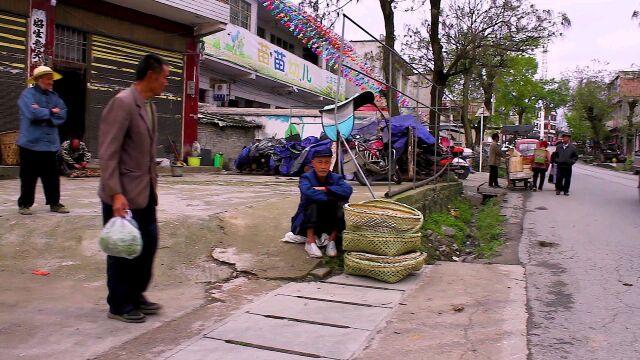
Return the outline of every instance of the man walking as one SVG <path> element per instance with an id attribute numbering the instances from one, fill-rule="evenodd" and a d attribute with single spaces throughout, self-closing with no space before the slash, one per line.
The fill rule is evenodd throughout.
<path id="1" fill-rule="evenodd" d="M 495 133 L 491 135 L 492 142 L 489 148 L 489 160 L 488 162 L 490 171 L 489 180 L 489 187 L 501 188 L 498 182 L 498 171 L 499 163 L 500 159 L 504 158 L 505 154 L 501 151 L 498 143 L 499 139 L 499 133 Z"/>
<path id="2" fill-rule="evenodd" d="M 36 84 L 22 92 L 18 101 L 20 116 L 20 130 L 17 142 L 20 152 L 20 169 L 21 191 L 18 201 L 19 213 L 23 215 L 33 215 L 31 208 L 34 204 L 36 185 L 39 177 L 42 181 L 46 202 L 52 212 L 63 213 L 69 213 L 68 209 L 60 203 L 60 182 L 57 163 L 57 153 L 60 147 L 58 127 L 66 121 L 66 105 L 53 90 L 53 81 L 63 77 L 47 66 L 38 66 L 33 72 L 30 82 Z"/>
<path id="3" fill-rule="evenodd" d="M 129 88 L 122 91 L 109 102 L 102 114 L 99 131 L 99 146 L 101 177 L 99 195 L 102 202 L 103 221 L 105 225 L 112 216 L 125 217 L 127 209 L 131 211 L 133 219 L 137 222 L 143 241 L 143 252 L 135 259 L 107 256 L 107 278 L 109 312 L 107 317 L 125 322 L 138 323 L 144 322 L 147 315 L 155 314 L 162 308 L 159 304 L 148 301 L 144 295 L 152 276 L 152 266 L 158 243 L 158 233 L 156 213 L 157 199 L 157 175 L 155 162 L 156 154 L 156 133 L 157 127 L 156 110 L 150 99 L 162 93 L 166 86 L 169 73 L 169 65 L 161 58 L 153 53 L 143 57 L 136 68 L 136 82 Z"/>
<path id="4" fill-rule="evenodd" d="M 571 135 L 567 133 L 562 135 L 562 144 L 557 145 L 554 158 L 557 169 L 555 182 L 556 188 L 556 195 L 560 195 L 563 192 L 565 196 L 569 196 L 569 192 L 571 183 L 572 171 L 572 166 L 577 162 L 578 158 L 576 147 L 571 142 Z"/>

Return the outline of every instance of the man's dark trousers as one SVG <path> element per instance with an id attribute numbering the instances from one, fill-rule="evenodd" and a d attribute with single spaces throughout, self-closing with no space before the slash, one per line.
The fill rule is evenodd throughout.
<path id="1" fill-rule="evenodd" d="M 324 202 L 313 203 L 306 207 L 305 210 L 304 220 L 297 235 L 306 236 L 306 232 L 309 228 L 314 229 L 314 233 L 319 237 L 323 233 L 330 234 L 334 231 L 342 232 L 345 228 L 344 212 L 343 207 L 345 203 L 344 202 L 328 201 Z"/>
<path id="2" fill-rule="evenodd" d="M 18 201 L 18 207 L 32 207 L 34 203 L 36 187 L 38 178 L 42 181 L 47 206 L 48 205 L 57 205 L 60 201 L 60 181 L 58 173 L 57 160 L 57 153 L 48 151 L 35 151 L 22 147 L 19 148 L 20 160 L 20 168 L 21 192 Z"/>
<path id="3" fill-rule="evenodd" d="M 158 243 L 158 230 L 156 214 L 157 198 L 153 192 L 146 207 L 142 209 L 131 209 L 133 219 L 137 222 L 143 241 L 142 253 L 134 259 L 128 259 L 120 257 L 107 256 L 107 285 L 109 293 L 107 299 L 111 313 L 118 315 L 125 314 L 139 306 L 144 299 L 143 294 L 146 290 L 151 280 L 153 263 Z M 106 224 L 113 216 L 112 206 L 103 202 L 102 206 L 103 214 L 103 223 Z"/>
<path id="4" fill-rule="evenodd" d="M 533 176 L 533 181 L 532 188 L 534 188 L 538 187 L 539 190 L 542 190 L 545 181 L 546 171 L 544 168 L 532 168 Z M 538 180 L 539 177 L 539 182 Z"/>
<path id="5" fill-rule="evenodd" d="M 571 183 L 572 171 L 572 166 L 568 165 L 563 166 L 561 165 L 557 167 L 556 181 L 555 183 L 556 187 L 556 191 L 564 192 L 565 193 L 569 193 Z"/>
<path id="6" fill-rule="evenodd" d="M 489 177 L 489 186 L 499 186 L 498 179 L 498 166 L 494 165 L 489 165 L 490 174 Z"/>

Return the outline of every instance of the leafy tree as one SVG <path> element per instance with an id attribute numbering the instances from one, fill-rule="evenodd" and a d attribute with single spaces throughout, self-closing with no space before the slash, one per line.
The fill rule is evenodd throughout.
<path id="1" fill-rule="evenodd" d="M 591 139 L 591 129 L 588 123 L 582 120 L 582 118 L 575 112 L 567 112 L 564 116 L 567 123 L 571 131 L 572 139 L 576 141 L 583 141 Z"/>
<path id="2" fill-rule="evenodd" d="M 449 1 L 444 8 L 441 0 L 430 0 L 431 10 L 429 17 L 424 19 L 419 26 L 409 27 L 404 49 L 411 61 L 426 71 L 432 72 L 434 85 L 431 90 L 431 106 L 435 109 L 441 103 L 444 91 L 451 79 L 473 72 L 474 65 L 481 56 L 492 51 L 498 52 L 527 54 L 557 36 L 561 35 L 562 26 L 571 24 L 565 13 L 557 17 L 551 10 L 540 10 L 527 0 L 467 0 Z M 439 119 L 433 109 L 430 112 L 430 124 L 435 125 Z"/>
<path id="3" fill-rule="evenodd" d="M 545 111 L 547 114 L 558 110 L 566 106 L 571 101 L 571 90 L 569 82 L 567 79 L 558 80 L 554 79 L 542 80 L 542 85 L 544 88 L 544 92 L 541 100 L 543 104 Z"/>
<path id="4" fill-rule="evenodd" d="M 573 133 L 574 127 L 579 132 L 584 131 L 584 127 L 588 126 L 589 130 L 588 134 L 593 143 L 594 156 L 602 160 L 602 142 L 608 133 L 605 124 L 609 119 L 613 111 L 608 92 L 606 78 L 599 78 L 593 74 L 586 73 L 576 83 L 569 106 L 570 111 L 566 118 Z"/>
<path id="5" fill-rule="evenodd" d="M 496 109 L 499 117 L 503 119 L 507 119 L 513 114 L 517 115 L 519 125 L 526 123 L 531 123 L 535 116 L 538 101 L 544 98 L 545 89 L 541 81 L 535 79 L 538 67 L 536 59 L 528 56 L 512 56 L 507 59 L 507 67 L 502 71 L 497 80 L 496 85 Z"/>

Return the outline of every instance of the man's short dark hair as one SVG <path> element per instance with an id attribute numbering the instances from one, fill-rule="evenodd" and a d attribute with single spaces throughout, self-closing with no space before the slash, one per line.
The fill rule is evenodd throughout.
<path id="1" fill-rule="evenodd" d="M 493 133 L 491 136 L 492 139 L 494 140 L 498 140 L 499 138 L 499 134 L 497 133 Z"/>
<path id="2" fill-rule="evenodd" d="M 136 71 L 136 81 L 144 80 L 149 71 L 156 72 L 161 72 L 164 66 L 169 65 L 164 59 L 157 55 L 153 54 L 146 54 L 140 61 L 137 66 Z"/>

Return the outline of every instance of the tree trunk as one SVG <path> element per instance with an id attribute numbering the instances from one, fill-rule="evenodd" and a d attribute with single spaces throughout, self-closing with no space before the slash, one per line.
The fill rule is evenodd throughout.
<path id="1" fill-rule="evenodd" d="M 465 139 L 465 146 L 468 147 L 473 148 L 473 138 L 471 122 L 469 118 L 469 96 L 470 88 L 471 76 L 470 72 L 466 72 L 463 76 L 463 93 L 461 115 L 461 121 L 463 126 Z"/>
<path id="2" fill-rule="evenodd" d="M 430 0 L 431 9 L 430 16 L 430 29 L 429 36 L 434 60 L 433 71 L 433 85 L 431 89 L 431 100 L 430 104 L 431 108 L 429 112 L 430 124 L 432 128 L 434 128 L 439 125 L 440 119 L 436 111 L 442 102 L 443 94 L 448 79 L 445 72 L 445 67 L 443 51 L 443 47 L 441 43 L 439 34 L 440 26 L 441 4 L 441 0 Z"/>
<path id="3" fill-rule="evenodd" d="M 483 134 L 481 134 L 481 130 L 480 121 L 479 119 L 478 121 L 473 128 L 474 129 L 475 137 L 475 142 L 476 149 L 480 149 L 481 143 L 483 139 Z M 484 125 L 482 130 L 486 132 L 487 126 L 487 120 L 489 117 L 485 115 L 483 121 Z"/>
<path id="4" fill-rule="evenodd" d="M 518 125 L 523 125 L 523 119 L 525 111 L 519 110 L 517 111 L 518 121 Z"/>
<path id="5" fill-rule="evenodd" d="M 634 153 L 635 147 L 635 134 L 633 120 L 635 113 L 635 109 L 638 104 L 638 100 L 628 100 L 629 113 L 627 117 L 627 132 L 626 153 L 627 159 L 632 159 Z"/>
<path id="6" fill-rule="evenodd" d="M 482 130 L 486 132 L 487 126 L 491 124 L 493 113 L 493 100 L 494 86 L 497 76 L 497 72 L 492 66 L 487 66 L 484 68 L 481 66 L 475 66 L 476 77 L 478 80 L 483 93 L 483 104 L 487 111 L 482 120 L 484 125 Z M 484 134 L 481 133 L 480 119 L 474 128 L 476 139 L 475 144 L 481 149 Z"/>
<path id="7" fill-rule="evenodd" d="M 593 139 L 593 153 L 594 159 L 599 162 L 604 162 L 604 157 L 602 149 L 602 123 L 595 115 L 593 107 L 588 107 L 586 113 L 586 118 L 590 125 L 592 131 Z"/>
<path id="8" fill-rule="evenodd" d="M 385 37 L 384 42 L 389 48 L 394 49 L 395 45 L 394 11 L 392 6 L 393 0 L 380 0 L 380 4 L 384 19 L 385 31 Z M 391 51 L 384 47 L 383 52 L 383 72 L 386 83 L 397 88 L 398 81 L 395 71 L 390 71 L 390 57 Z M 390 116 L 395 116 L 400 115 L 397 98 L 397 93 L 393 88 L 388 88 L 386 94 L 388 111 Z"/>
<path id="9" fill-rule="evenodd" d="M 433 85 L 431 86 L 430 93 L 430 104 L 431 108 L 429 113 L 430 117 L 429 125 L 433 129 L 440 124 L 440 118 L 439 113 L 436 112 L 442 104 L 442 100 L 444 96 L 444 92 L 442 91 L 446 86 L 448 79 L 443 72 L 439 73 L 434 72 L 432 78 Z"/>

